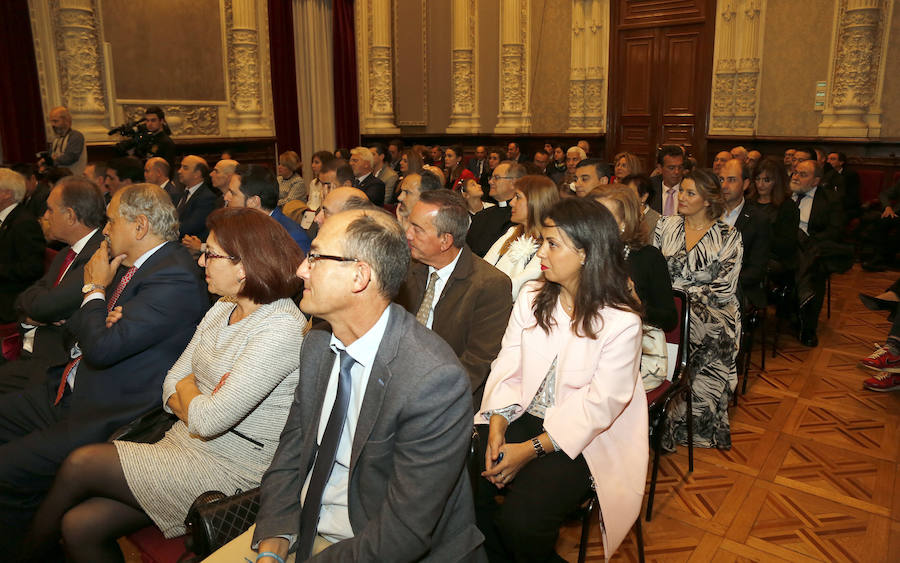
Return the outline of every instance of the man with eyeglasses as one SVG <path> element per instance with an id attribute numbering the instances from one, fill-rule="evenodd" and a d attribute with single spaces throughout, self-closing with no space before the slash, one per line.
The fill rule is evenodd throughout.
<path id="1" fill-rule="evenodd" d="M 515 181 L 525 175 L 526 171 L 523 165 L 510 161 L 502 161 L 494 170 L 489 180 L 490 194 L 499 204 L 483 210 L 474 216 L 466 238 L 466 243 L 477 256 L 483 257 L 494 243 L 512 226 L 509 202 L 515 194 Z"/>
<path id="2" fill-rule="evenodd" d="M 324 561 L 484 561 L 483 538 L 475 523 L 472 493 L 464 463 L 472 432 L 471 399 L 466 374 L 450 347 L 400 306 L 391 302 L 403 283 L 410 263 L 410 252 L 402 230 L 387 212 L 374 210 L 340 212 L 327 220 L 297 273 L 304 283 L 301 311 L 329 322 L 329 330 L 312 329 L 304 338 L 300 382 L 274 458 L 261 483 L 261 503 L 255 526 L 206 559 L 211 563 L 242 561 L 273 563 L 287 560 L 291 550 L 297 562 L 313 558 Z"/>

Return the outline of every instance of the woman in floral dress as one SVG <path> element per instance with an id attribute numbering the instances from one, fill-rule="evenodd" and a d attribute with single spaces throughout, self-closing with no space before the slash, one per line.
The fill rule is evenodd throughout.
<path id="1" fill-rule="evenodd" d="M 494 243 L 483 258 L 510 277 L 512 284 L 512 296 L 514 301 L 520 289 L 526 282 L 537 279 L 541 273 L 540 259 L 536 255 L 541 243 L 541 229 L 543 216 L 559 199 L 558 188 L 547 176 L 527 175 L 515 181 L 515 194 L 510 202 L 512 227 Z"/>
<path id="2" fill-rule="evenodd" d="M 678 194 L 678 214 L 659 219 L 653 242 L 666 259 L 673 287 L 687 291 L 690 303 L 690 370 L 692 394 L 693 442 L 697 446 L 731 449 L 728 403 L 737 383 L 736 360 L 740 335 L 740 308 L 736 293 L 743 253 L 742 239 L 739 232 L 720 219 L 724 206 L 719 181 L 709 170 L 697 169 L 683 179 Z M 669 422 L 662 440 L 664 448 L 673 451 L 676 444 L 687 444 L 685 401 L 677 401 L 669 416 Z"/>

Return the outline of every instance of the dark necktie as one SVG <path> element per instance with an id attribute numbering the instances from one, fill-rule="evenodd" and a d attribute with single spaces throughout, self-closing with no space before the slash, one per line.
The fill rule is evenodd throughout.
<path id="1" fill-rule="evenodd" d="M 305 560 L 310 557 L 317 531 L 324 489 L 331 474 L 347 413 L 351 389 L 351 370 L 356 362 L 346 351 L 340 351 L 340 369 L 337 393 L 318 452 L 302 508 L 300 520 L 300 537 L 297 554 L 297 560 Z"/>
<path id="2" fill-rule="evenodd" d="M 190 196 L 190 190 L 186 188 L 175 210 L 180 214 L 183 210 Z"/>

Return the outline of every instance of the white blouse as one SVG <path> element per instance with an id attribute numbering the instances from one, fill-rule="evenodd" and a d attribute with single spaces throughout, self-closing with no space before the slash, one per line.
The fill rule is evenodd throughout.
<path id="1" fill-rule="evenodd" d="M 536 256 L 540 245 L 535 239 L 524 234 L 511 243 L 505 254 L 501 255 L 500 252 L 506 241 L 514 232 L 517 226 L 513 226 L 494 243 L 484 257 L 485 260 L 507 275 L 512 280 L 512 298 L 515 300 L 522 286 L 527 282 L 538 279 L 541 275 L 541 268 L 540 259 Z"/>

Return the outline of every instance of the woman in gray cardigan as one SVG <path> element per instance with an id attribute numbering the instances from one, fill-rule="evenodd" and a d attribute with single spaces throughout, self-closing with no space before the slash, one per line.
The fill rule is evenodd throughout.
<path id="1" fill-rule="evenodd" d="M 299 378 L 299 353 L 306 322 L 291 298 L 300 288 L 294 273 L 304 256 L 278 222 L 253 209 L 223 209 L 210 214 L 206 253 L 200 254 L 199 265 L 205 268 L 209 292 L 223 296 L 203 318 L 187 348 L 168 373 L 161 392 L 164 408 L 180 419 L 156 444 L 122 442 L 88 445 L 73 452 L 62 465 L 51 490 L 37 514 L 24 543 L 24 557 L 34 557 L 62 537 L 69 561 L 116 561 L 122 557 L 115 538 L 154 523 L 170 538 L 184 533 L 183 519 L 196 496 L 208 490 L 220 490 L 228 494 L 257 487 L 274 454 Z M 115 322 L 129 311 L 117 307 L 106 322 Z"/>

